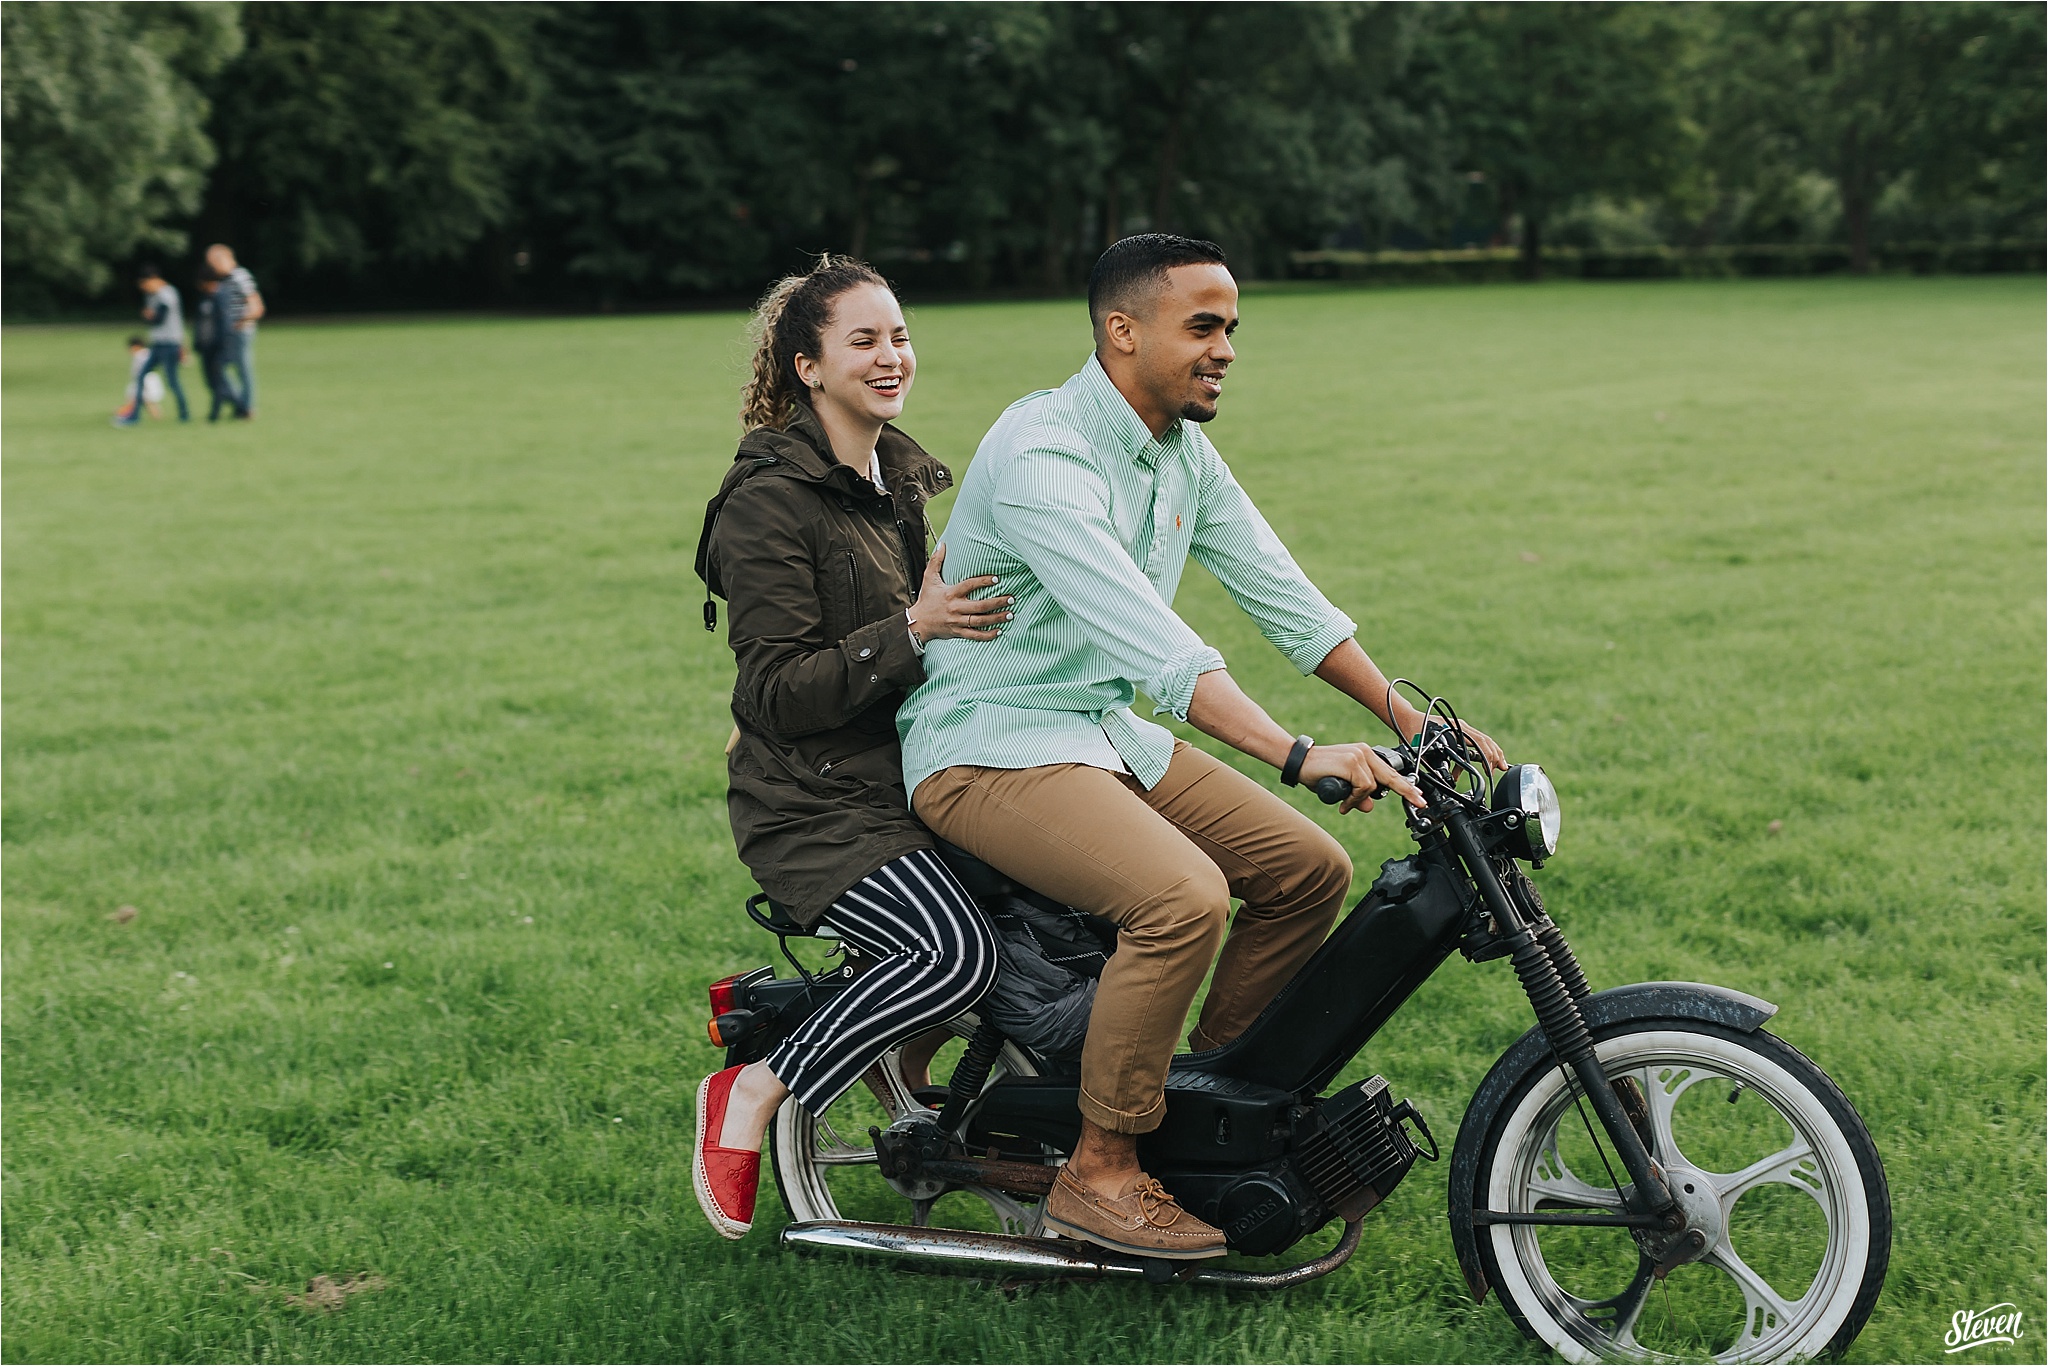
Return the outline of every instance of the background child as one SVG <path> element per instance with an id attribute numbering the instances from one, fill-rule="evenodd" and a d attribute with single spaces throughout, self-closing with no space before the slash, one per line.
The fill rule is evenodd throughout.
<path id="1" fill-rule="evenodd" d="M 147 351 L 137 372 L 136 383 L 127 414 L 114 417 L 116 426 L 134 426 L 146 401 L 144 386 L 157 370 L 164 372 L 160 387 L 167 387 L 177 402 L 180 422 L 189 421 L 188 404 L 177 372 L 184 348 L 184 334 L 181 301 L 178 291 L 163 278 L 162 273 L 153 263 L 139 267 L 137 283 L 145 297 L 141 316 L 149 326 Z"/>
<path id="2" fill-rule="evenodd" d="M 150 344 L 142 335 L 131 335 L 127 342 L 130 358 L 129 378 L 124 390 L 124 400 L 115 412 L 116 420 L 135 421 L 134 405 L 138 379 L 141 385 L 140 398 L 149 416 L 160 419 L 163 415 L 161 405 L 164 391 L 162 376 L 154 368 L 144 373 L 150 357 Z"/>

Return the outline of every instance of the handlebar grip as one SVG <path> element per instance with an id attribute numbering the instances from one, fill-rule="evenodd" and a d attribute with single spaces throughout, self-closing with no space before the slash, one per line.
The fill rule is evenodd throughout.
<path id="1" fill-rule="evenodd" d="M 1317 780 L 1311 788 L 1324 804 L 1336 805 L 1351 797 L 1353 785 L 1339 776 L 1331 775 Z M 1373 750 L 1390 768 L 1404 776 L 1411 776 L 1415 768 L 1413 757 L 1404 749 L 1373 745 Z M 1381 787 L 1371 795 L 1375 801 L 1389 794 L 1388 789 Z"/>
<path id="2" fill-rule="evenodd" d="M 1342 802 L 1352 795 L 1353 785 L 1346 780 L 1333 774 L 1317 780 L 1313 785 L 1313 790 L 1324 804 L 1334 805 Z"/>

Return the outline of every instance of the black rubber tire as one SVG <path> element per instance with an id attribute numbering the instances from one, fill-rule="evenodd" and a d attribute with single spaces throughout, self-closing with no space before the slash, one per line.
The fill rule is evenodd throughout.
<path id="1" fill-rule="evenodd" d="M 1861 1281 L 1847 1317 L 1819 1354 L 1823 1359 L 1838 1359 L 1859 1335 L 1874 1308 L 1888 1269 L 1892 1232 L 1892 1213 L 1887 1180 L 1873 1139 L 1850 1101 L 1819 1066 L 1786 1041 L 1764 1030 L 1747 1031 L 1696 1019 L 1629 1019 L 1592 1030 L 1595 1045 L 1633 1034 L 1676 1031 L 1714 1037 L 1744 1046 L 1773 1061 L 1797 1078 L 1837 1125 L 1856 1162 L 1868 1201 L 1869 1249 Z M 1476 1236 L 1468 1219 L 1478 1192 L 1489 1188 L 1504 1125 L 1533 1086 L 1556 1070 L 1556 1061 L 1548 1052 L 1525 1053 L 1517 1076 L 1503 1089 L 1489 1073 L 1461 1127 L 1450 1192 L 1453 1229 L 1461 1264 L 1480 1267 L 1512 1321 L 1529 1338 L 1542 1340 L 1522 1309 L 1503 1289 L 1502 1271 L 1494 1255 L 1492 1238 Z M 1513 1050 L 1496 1064 L 1496 1073 L 1513 1058 Z M 1456 1217 L 1461 1204 L 1468 1218 Z M 1479 1100 L 1493 1092 L 1491 1103 Z"/>

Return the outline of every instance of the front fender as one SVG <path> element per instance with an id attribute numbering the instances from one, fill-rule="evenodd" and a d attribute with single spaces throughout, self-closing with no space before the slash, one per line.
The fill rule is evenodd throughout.
<path id="1" fill-rule="evenodd" d="M 1509 1092 L 1533 1069 L 1546 1066 L 1552 1049 L 1540 1025 L 1523 1034 L 1495 1063 L 1468 1104 L 1457 1137 L 1448 1181 L 1451 1230 L 1461 1269 L 1476 1300 L 1483 1302 L 1488 1288 L 1479 1260 L 1471 1219 L 1478 1163 L 1487 1137 Z M 1628 985 L 1593 994 L 1580 1004 L 1585 1024 L 1596 1037 L 1614 1025 L 1641 1019 L 1679 1019 L 1712 1023 L 1751 1033 L 1777 1013 L 1776 1004 L 1723 986 L 1688 982 L 1652 982 Z"/>
<path id="2" fill-rule="evenodd" d="M 1780 1007 L 1760 998 L 1715 984 L 1684 982 L 1649 982 L 1617 987 L 1590 996 L 1582 1004 L 1582 1012 L 1589 1029 L 1634 1019 L 1653 1018 L 1689 1019 L 1715 1023 L 1750 1033 L 1775 1015 Z M 1536 1039 L 1536 1047 L 1548 1051 L 1539 1028 L 1531 1030 L 1515 1047 Z"/>

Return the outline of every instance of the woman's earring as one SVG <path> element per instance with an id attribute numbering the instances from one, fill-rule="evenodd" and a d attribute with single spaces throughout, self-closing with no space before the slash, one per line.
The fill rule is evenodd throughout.
<path id="1" fill-rule="evenodd" d="M 810 382 L 810 387 L 817 389 L 822 388 L 822 380 L 814 377 Z"/>

